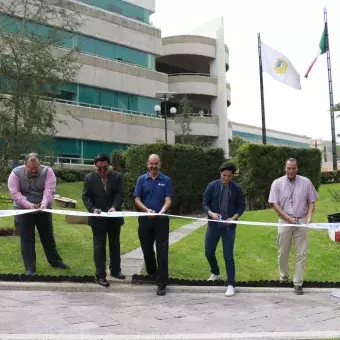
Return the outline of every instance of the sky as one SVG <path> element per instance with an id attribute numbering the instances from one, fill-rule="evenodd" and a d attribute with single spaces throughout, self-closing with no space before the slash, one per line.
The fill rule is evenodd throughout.
<path id="1" fill-rule="evenodd" d="M 334 103 L 340 103 L 340 0 L 284 0 L 280 1 L 268 0 L 212 0 L 200 2 L 196 0 L 156 0 L 156 13 L 152 15 L 151 20 L 154 25 L 162 30 L 162 37 L 187 33 L 200 26 L 223 15 L 225 30 L 225 42 L 229 48 L 230 57 L 229 62 L 230 68 L 226 76 L 231 85 L 231 105 L 228 109 L 228 119 L 237 122 L 261 127 L 261 113 L 257 37 L 257 33 L 261 32 L 261 40 L 268 45 L 285 55 L 292 63 L 301 76 L 301 92 L 275 80 L 268 74 L 264 74 L 264 93 L 267 129 L 271 129 L 304 135 L 319 139 L 331 140 L 331 131 L 327 66 L 326 54 L 320 56 L 310 73 L 308 79 L 304 79 L 305 72 L 316 55 L 324 24 L 323 8 L 327 7 L 329 35 L 333 82 Z M 340 118 L 335 121 L 336 133 L 340 135 Z"/>

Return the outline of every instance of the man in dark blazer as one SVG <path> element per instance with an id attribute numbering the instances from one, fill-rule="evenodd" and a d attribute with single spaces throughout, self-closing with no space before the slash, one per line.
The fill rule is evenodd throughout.
<path id="1" fill-rule="evenodd" d="M 92 213 L 99 214 L 102 212 L 113 212 L 121 210 L 123 199 L 123 186 L 121 173 L 114 172 L 110 166 L 110 158 L 104 153 L 100 153 L 94 160 L 96 171 L 85 176 L 82 196 L 83 202 L 88 211 Z M 109 287 L 109 283 L 106 277 L 106 241 L 107 235 L 109 240 L 110 262 L 110 268 L 111 276 L 120 279 L 125 279 L 125 275 L 121 273 L 120 262 L 120 235 L 121 227 L 124 223 L 123 217 L 89 217 L 89 225 L 91 226 L 93 234 L 94 258 L 96 269 L 96 277 L 98 284 L 104 287 Z"/>

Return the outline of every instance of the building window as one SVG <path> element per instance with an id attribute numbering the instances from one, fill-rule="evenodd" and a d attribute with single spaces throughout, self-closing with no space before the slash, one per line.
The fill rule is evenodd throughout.
<path id="1" fill-rule="evenodd" d="M 150 22 L 149 18 L 152 12 L 148 10 L 121 0 L 79 0 L 82 2 L 93 6 L 107 10 L 111 12 L 114 12 L 127 17 L 149 24 Z"/>
<path id="2" fill-rule="evenodd" d="M 55 138 L 54 143 L 54 151 L 57 157 L 58 156 L 60 161 L 66 163 L 81 163 L 82 159 L 86 163 L 93 164 L 93 160 L 98 153 L 104 152 L 110 155 L 113 150 L 126 150 L 129 146 L 126 144 L 114 143 L 106 142 L 85 140 L 64 138 Z"/>
<path id="3" fill-rule="evenodd" d="M 307 148 L 311 146 L 308 143 L 298 142 L 286 139 L 283 139 L 275 137 L 267 137 L 267 142 L 270 144 L 282 146 L 298 147 L 303 148 Z M 262 142 L 262 135 L 245 132 L 237 131 L 232 130 L 232 134 L 233 136 L 237 136 L 244 139 L 249 141 Z"/>
<path id="4" fill-rule="evenodd" d="M 78 47 L 81 52 L 86 53 L 113 60 L 117 60 L 139 66 L 155 69 L 155 56 L 151 54 L 102 40 L 78 34 L 74 36 L 68 32 L 60 30 L 55 31 L 58 36 L 58 45 L 67 48 L 73 48 Z M 15 18 L 0 14 L 0 20 L 7 24 L 2 28 L 8 32 L 18 32 L 22 23 L 22 19 Z M 47 35 L 49 31 L 54 29 L 54 28 L 41 25 L 34 23 L 29 23 L 29 31 L 34 32 L 42 36 Z"/>
<path id="5" fill-rule="evenodd" d="M 86 106 L 100 106 L 109 109 L 118 109 L 123 111 L 130 111 L 137 112 L 142 114 L 155 115 L 154 108 L 155 105 L 160 104 L 159 100 L 152 98 L 145 97 L 139 96 L 132 94 L 109 90 L 92 87 L 84 85 L 78 85 L 78 96 L 80 104 Z"/>

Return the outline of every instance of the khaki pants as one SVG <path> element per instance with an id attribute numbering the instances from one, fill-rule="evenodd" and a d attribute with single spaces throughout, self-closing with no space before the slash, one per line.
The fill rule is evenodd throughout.
<path id="1" fill-rule="evenodd" d="M 308 228 L 304 227 L 292 226 L 278 226 L 278 238 L 277 242 L 278 246 L 278 257 L 280 276 L 280 280 L 288 280 L 289 272 L 289 255 L 292 243 L 292 239 L 294 239 L 295 251 L 295 271 L 293 281 L 294 285 L 302 286 L 303 282 L 303 277 L 306 261 L 308 245 Z M 283 220 L 279 219 L 279 223 L 288 223 Z M 300 219 L 300 223 L 305 223 L 305 219 Z"/>

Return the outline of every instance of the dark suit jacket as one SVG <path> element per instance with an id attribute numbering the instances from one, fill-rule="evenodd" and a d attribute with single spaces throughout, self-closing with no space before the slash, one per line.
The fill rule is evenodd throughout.
<path id="1" fill-rule="evenodd" d="M 98 174 L 94 172 L 86 175 L 84 181 L 84 185 L 82 195 L 83 202 L 88 211 L 92 213 L 96 209 L 100 209 L 104 212 L 108 212 L 109 209 L 113 207 L 117 211 L 121 211 L 121 207 L 123 202 L 123 185 L 121 173 L 110 171 L 107 177 L 107 190 L 105 191 L 102 181 Z M 107 218 L 103 217 L 89 217 L 89 225 L 94 226 L 102 226 Z M 113 224 L 120 226 L 124 224 L 124 220 L 121 216 L 116 218 L 110 218 Z"/>

